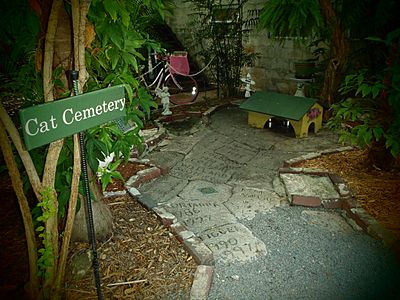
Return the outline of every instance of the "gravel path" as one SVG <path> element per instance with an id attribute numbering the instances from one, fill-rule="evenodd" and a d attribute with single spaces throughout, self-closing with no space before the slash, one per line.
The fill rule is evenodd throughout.
<path id="1" fill-rule="evenodd" d="M 246 264 L 217 264 L 214 276 L 214 280 L 209 299 L 398 299 L 399 293 L 399 268 L 390 252 L 382 246 L 382 243 L 373 239 L 364 233 L 355 231 L 343 221 L 336 221 L 345 223 L 333 229 L 329 226 L 307 222 L 304 212 L 311 211 L 300 207 L 285 207 L 277 209 L 268 215 L 258 215 L 252 221 L 243 222 L 258 238 L 265 242 L 267 249 L 267 255 L 251 262 Z M 340 216 L 337 212 L 330 212 L 322 211 L 323 217 L 329 214 Z"/>

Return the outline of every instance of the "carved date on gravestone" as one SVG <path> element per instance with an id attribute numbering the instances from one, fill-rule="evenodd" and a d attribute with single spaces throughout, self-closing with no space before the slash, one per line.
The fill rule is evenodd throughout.
<path id="1" fill-rule="evenodd" d="M 233 223 L 224 225 L 210 229 L 201 233 L 200 237 L 203 241 L 213 252 L 215 257 L 222 262 L 244 262 L 266 254 L 266 248 L 264 243 L 256 238 L 245 226 L 239 223 Z"/>
<path id="2" fill-rule="evenodd" d="M 209 201 L 190 200 L 190 201 L 177 198 L 177 200 L 173 201 L 166 206 L 166 210 L 170 212 L 176 216 L 180 222 L 193 232 L 198 233 L 213 227 L 222 225 L 228 223 L 236 222 L 236 219 L 225 206 L 217 202 Z"/>

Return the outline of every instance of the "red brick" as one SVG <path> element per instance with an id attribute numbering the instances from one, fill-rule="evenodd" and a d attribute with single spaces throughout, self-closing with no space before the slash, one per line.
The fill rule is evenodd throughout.
<path id="1" fill-rule="evenodd" d="M 158 167 L 160 170 L 162 176 L 163 174 L 163 176 L 168 174 L 170 170 L 170 168 L 168 166 L 164 165 L 159 165 Z"/>
<path id="2" fill-rule="evenodd" d="M 160 169 L 156 167 L 153 167 L 145 170 L 137 172 L 138 178 L 132 185 L 132 186 L 137 188 L 138 187 L 142 184 L 156 178 L 161 176 L 161 171 Z"/>
<path id="3" fill-rule="evenodd" d="M 353 208 L 357 207 L 357 200 L 355 198 L 351 197 L 347 198 L 344 198 L 342 204 L 342 209 L 345 210 L 351 210 L 349 209 Z"/>
<path id="4" fill-rule="evenodd" d="M 177 218 L 172 214 L 168 212 L 163 208 L 158 207 L 154 207 L 153 210 L 158 216 L 161 220 L 164 226 L 168 227 L 170 226 L 177 221 Z"/>
<path id="5" fill-rule="evenodd" d="M 340 199 L 327 199 L 329 200 L 324 200 L 322 201 L 322 205 L 324 208 L 333 209 L 338 209 L 342 208 L 343 204 L 343 201 Z"/>
<path id="6" fill-rule="evenodd" d="M 307 196 L 293 195 L 292 198 L 292 205 L 306 206 L 309 207 L 317 207 L 321 206 L 321 199 L 317 197 L 311 196 Z"/>

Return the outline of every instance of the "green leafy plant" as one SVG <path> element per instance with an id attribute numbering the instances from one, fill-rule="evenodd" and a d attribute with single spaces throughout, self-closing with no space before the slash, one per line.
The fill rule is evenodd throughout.
<path id="1" fill-rule="evenodd" d="M 3 74 L 13 74 L 17 72 L 20 67 L 24 64 L 36 46 L 36 37 L 40 29 L 40 25 L 37 15 L 33 14 L 27 1 L 18 0 L 16 1 L 2 1 L 2 8 L 3 12 L 0 21 L 0 27 L 2 32 L 2 36 L 0 46 L 0 72 Z"/>
<path id="2" fill-rule="evenodd" d="M 385 15 L 388 9 L 396 12 L 394 1 L 344 0 L 337 1 L 325 0 L 270 0 L 265 3 L 259 19 L 259 28 L 267 30 L 271 37 L 283 43 L 287 38 L 306 43 L 322 40 L 328 45 L 327 60 L 322 65 L 324 75 L 318 92 L 314 94 L 328 107 L 339 99 L 338 90 L 348 67 L 351 56 L 353 39 L 362 39 L 377 32 L 381 28 L 383 15 L 388 21 L 396 16 Z"/>
<path id="3" fill-rule="evenodd" d="M 332 106 L 334 117 L 329 121 L 328 125 L 339 132 L 341 141 L 349 141 L 362 147 L 368 147 L 373 158 L 375 158 L 373 162 L 376 166 L 386 169 L 392 167 L 393 160 L 399 156 L 400 152 L 400 87 L 399 83 L 400 75 L 400 55 L 398 45 L 400 38 L 400 28 L 388 34 L 385 40 L 375 38 L 369 39 L 383 44 L 387 47 L 386 54 L 386 60 L 387 66 L 378 72 L 372 72 L 366 69 L 362 69 L 355 74 L 347 75 L 340 90 L 342 94 L 350 97 Z M 392 159 L 385 156 L 386 160 L 377 160 L 373 152 L 380 151 L 386 151 L 390 152 Z"/>
<path id="4" fill-rule="evenodd" d="M 118 179 L 122 181 L 124 181 L 124 179 L 120 173 L 116 170 L 119 165 L 121 161 L 119 160 L 115 160 L 115 161 L 110 163 L 107 167 L 103 168 L 98 167 L 98 171 L 97 173 L 100 179 L 102 186 L 102 190 L 105 191 L 107 187 L 110 183 L 113 183 L 113 179 Z"/>
<path id="5" fill-rule="evenodd" d="M 216 0 L 205 1 L 199 0 L 187 0 L 194 6 L 195 10 L 190 16 L 190 20 L 188 23 L 185 42 L 187 43 L 193 57 L 199 61 L 203 61 L 205 65 L 212 61 L 207 70 L 207 74 L 210 82 L 215 83 L 222 92 L 222 97 L 226 98 L 232 96 L 237 96 L 239 91 L 241 72 L 244 66 L 252 66 L 258 57 L 258 53 L 246 50 L 243 45 L 243 37 L 248 36 L 248 30 L 244 29 L 246 21 L 243 17 L 242 8 L 248 0 L 238 1 L 232 0 L 223 2 Z"/>
<path id="6" fill-rule="evenodd" d="M 144 124 L 144 120 L 149 117 L 152 108 L 157 108 L 157 104 L 145 88 L 140 86 L 139 78 L 141 71 L 141 63 L 145 62 L 144 53 L 150 49 L 160 51 L 160 44 L 150 38 L 146 30 L 149 30 L 150 22 L 157 20 L 156 15 L 161 21 L 160 8 L 168 8 L 168 1 L 148 1 L 132 3 L 128 1 L 93 1 L 88 19 L 93 23 L 96 34 L 96 38 L 87 50 L 86 57 L 87 66 L 90 76 L 87 86 L 90 91 L 111 85 L 123 84 L 129 100 L 125 122 L 132 125 L 132 129 L 125 133 L 114 123 L 105 124 L 88 131 L 87 138 L 87 150 L 89 154 L 89 164 L 92 170 L 98 171 L 98 160 L 104 159 L 109 153 L 114 153 L 117 160 L 113 163 L 113 167 L 117 167 L 120 161 L 119 157 L 123 156 L 126 162 L 129 158 L 133 147 L 142 151 L 143 140 L 139 133 Z M 107 183 L 120 176 L 118 172 L 105 172 L 101 177 L 103 191 Z M 104 19 L 104 15 L 109 16 Z"/>
<path id="7" fill-rule="evenodd" d="M 269 0 L 264 6 L 259 19 L 259 26 L 262 28 L 268 28 L 270 35 L 282 42 L 288 37 L 292 37 L 300 38 L 300 41 L 306 41 L 306 38 L 316 39 L 321 37 L 323 34 L 325 29 L 325 25 L 319 2 L 314 0 L 305 0 L 299 1 L 293 0 Z"/>
<path id="8" fill-rule="evenodd" d="M 38 236 L 41 240 L 42 247 L 38 249 L 39 255 L 38 262 L 37 260 L 38 266 L 39 276 L 48 279 L 50 275 L 48 271 L 52 266 L 53 258 L 54 254 L 53 253 L 52 243 L 50 241 L 50 236 L 52 233 L 46 231 L 45 227 L 48 220 L 58 214 L 52 204 L 54 199 L 54 195 L 51 189 L 45 188 L 42 192 L 42 200 L 37 205 L 41 210 L 41 215 L 36 218 L 40 225 L 36 228 L 36 232 L 38 232 Z"/>
<path id="9" fill-rule="evenodd" d="M 151 21 L 160 17 L 159 12 L 166 7 L 167 0 L 119 1 L 28 1 L 17 0 L 3 5 L 6 12 L 0 22 L 2 32 L 5 37 L 0 46 L 1 79 L 6 82 L 0 89 L 2 97 L 23 102 L 22 107 L 56 100 L 69 94 L 66 75 L 72 59 L 75 66 L 80 68 L 80 84 L 84 85 L 84 91 L 90 91 L 116 84 L 124 84 L 128 98 L 128 117 L 135 126 L 128 134 L 118 130 L 115 124 L 108 124 L 91 135 L 87 135 L 87 143 L 95 153 L 94 159 L 104 157 L 104 153 L 115 152 L 127 157 L 131 146 L 140 147 L 142 140 L 138 132 L 153 105 L 152 98 L 143 92 L 136 78 L 140 72 L 140 63 L 143 59 L 141 52 L 146 51 L 148 46 L 157 48 L 157 43 L 149 39 L 146 30 Z M 13 120 L 0 102 L 0 134 L 2 149 L 8 169 L 14 170 L 12 178 L 19 184 L 14 186 L 24 222 L 29 256 L 29 291 L 32 299 L 60 299 L 63 283 L 68 250 L 75 214 L 75 208 L 79 207 L 78 196 L 83 193 L 79 181 L 79 145 L 75 138 L 70 137 L 27 152 L 23 148 L 23 142 L 18 132 L 18 119 Z M 86 61 L 82 55 L 85 51 L 85 35 L 83 31 L 87 22 L 87 13 L 90 9 L 89 17 L 95 26 L 98 25 L 97 38 L 86 50 Z M 19 178 L 22 173 L 27 175 L 33 193 L 26 195 Z M 64 66 L 56 65 L 55 58 L 59 58 L 61 53 L 66 57 Z M 36 196 L 39 204 L 31 210 L 32 202 L 27 200 Z M 114 173 L 117 161 L 112 165 L 109 173 L 119 177 Z M 17 160 L 20 160 L 23 170 L 17 168 Z M 90 82 L 87 82 L 85 68 L 89 73 Z M 74 44 L 75 52 L 69 47 Z M 37 276 L 38 266 L 41 279 Z"/>

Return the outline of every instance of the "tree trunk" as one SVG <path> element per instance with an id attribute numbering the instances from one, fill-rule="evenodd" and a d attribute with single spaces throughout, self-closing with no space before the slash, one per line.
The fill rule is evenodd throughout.
<path id="1" fill-rule="evenodd" d="M 17 197 L 24 225 L 27 244 L 29 263 L 29 269 L 30 273 L 29 278 L 29 282 L 26 289 L 30 298 L 35 299 L 39 296 L 39 283 L 37 275 L 37 251 L 35 233 L 32 217 L 28 201 L 24 193 L 23 184 L 20 173 L 17 166 L 13 152 L 11 143 L 7 135 L 4 124 L 0 120 L 0 144 L 7 167 L 12 183 L 12 185 Z"/>
<path id="2" fill-rule="evenodd" d="M 368 150 L 368 154 L 369 164 L 372 166 L 382 170 L 388 171 L 392 170 L 395 166 L 396 162 L 396 160 L 392 155 L 390 151 L 385 147 L 385 141 L 382 139 L 378 141 L 379 142 L 373 141 L 371 144 Z"/>
<path id="3" fill-rule="evenodd" d="M 42 181 L 42 188 L 45 192 L 48 188 L 52 193 L 51 199 L 49 202 L 49 208 L 56 212 L 54 213 L 47 219 L 45 226 L 46 237 L 47 242 L 45 244 L 46 247 L 51 247 L 52 252 L 52 256 L 48 258 L 49 267 L 47 269 L 43 286 L 44 298 L 50 298 L 53 292 L 53 287 L 56 274 L 56 270 L 58 263 L 58 251 L 59 247 L 58 242 L 58 205 L 57 194 L 55 188 L 55 177 L 58 158 L 63 145 L 63 140 L 58 140 L 50 144 L 46 158 Z M 58 24 L 58 14 L 63 3 L 61 0 L 54 0 L 48 21 L 45 42 L 45 46 L 43 62 L 43 80 L 44 98 L 45 102 L 50 102 L 54 100 L 53 66 L 54 54 L 54 43 L 56 31 Z"/>
<path id="4" fill-rule="evenodd" d="M 348 39 L 345 36 L 337 17 L 331 0 L 319 0 L 322 12 L 329 29 L 331 31 L 330 52 L 330 57 L 328 65 L 325 71 L 324 81 L 320 97 L 323 103 L 330 107 L 335 102 L 338 89 L 342 79 L 342 73 L 348 57 L 349 49 Z"/>
<path id="5" fill-rule="evenodd" d="M 63 9 L 60 13 L 64 20 L 65 26 L 62 28 L 59 27 L 58 32 L 61 34 L 58 52 L 60 56 L 60 64 L 64 65 L 64 70 L 71 70 L 74 61 L 74 67 L 77 71 L 82 67 L 85 75 L 80 83 L 81 89 L 87 80 L 86 73 L 85 62 L 84 31 L 80 30 L 85 27 L 86 21 L 86 17 L 89 7 L 90 1 L 85 1 L 80 5 L 78 0 L 72 0 L 71 4 L 72 10 L 72 21 Z M 79 185 L 81 170 L 80 149 L 78 135 L 74 134 L 74 150 L 73 171 L 71 187 L 71 193 L 69 201 L 66 223 L 58 263 L 57 274 L 54 285 L 55 291 L 54 299 L 60 299 L 65 276 L 65 271 L 69 245 L 73 231 L 75 220 Z M 56 58 L 54 63 L 57 64 Z M 67 78 L 64 76 L 66 83 Z"/>
<path id="6" fill-rule="evenodd" d="M 72 38 L 71 19 L 65 10 L 64 6 L 60 6 L 58 14 L 58 24 L 54 41 L 54 45 L 53 70 L 57 68 L 62 67 L 65 72 L 62 72 L 59 78 L 63 85 L 64 86 L 55 85 L 55 98 L 58 99 L 68 88 L 68 79 L 66 73 L 68 71 L 72 69 L 72 64 L 73 60 L 72 55 Z"/>
<path id="7" fill-rule="evenodd" d="M 31 184 L 36 197 L 40 200 L 41 194 L 40 196 L 41 184 L 40 179 L 38 175 L 31 157 L 28 151 L 25 150 L 19 133 L 12 120 L 0 102 L 0 119 L 8 133 L 21 159 L 28 176 L 30 183 Z"/>

